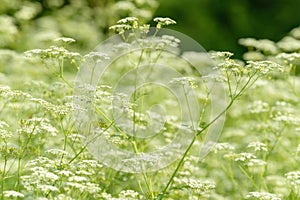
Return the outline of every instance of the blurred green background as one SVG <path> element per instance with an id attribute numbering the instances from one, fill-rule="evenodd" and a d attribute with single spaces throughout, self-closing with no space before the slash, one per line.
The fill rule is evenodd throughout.
<path id="1" fill-rule="evenodd" d="M 234 52 L 239 58 L 246 49 L 238 44 L 238 39 L 244 37 L 265 38 L 277 41 L 286 35 L 291 29 L 300 25 L 300 0 L 168 0 L 159 0 L 160 5 L 156 12 L 156 15 L 170 16 L 177 21 L 177 25 L 171 28 L 182 32 L 190 36 L 199 42 L 206 50 L 225 50 Z"/>
<path id="2" fill-rule="evenodd" d="M 198 41 L 206 50 L 225 50 L 233 52 L 239 59 L 246 49 L 238 44 L 238 39 L 243 37 L 266 38 L 277 41 L 287 34 L 291 29 L 300 25 L 300 0 L 0 0 L 0 48 L 5 49 L 12 49 L 20 52 L 34 48 L 43 48 L 53 44 L 52 39 L 62 36 L 75 38 L 78 41 L 74 49 L 82 53 L 88 52 L 100 42 L 113 33 L 107 29 L 119 19 L 128 16 L 135 16 L 140 18 L 144 22 L 149 22 L 154 16 L 166 16 L 175 19 L 178 25 L 169 27 L 186 34 Z"/>

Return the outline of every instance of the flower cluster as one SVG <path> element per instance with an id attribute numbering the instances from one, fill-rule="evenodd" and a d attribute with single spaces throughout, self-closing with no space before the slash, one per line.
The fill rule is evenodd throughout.
<path id="1" fill-rule="evenodd" d="M 59 199 L 64 195 L 68 195 L 66 198 L 72 198 L 72 192 L 77 191 L 83 193 L 89 194 L 93 198 L 99 197 L 101 191 L 102 191 L 98 184 L 93 182 L 92 178 L 96 172 L 102 167 L 97 161 L 93 160 L 84 160 L 77 162 L 73 163 L 69 166 L 66 159 L 62 159 L 62 155 L 68 157 L 68 152 L 58 149 L 49 149 L 47 152 L 52 155 L 54 155 L 54 159 L 50 159 L 46 157 L 40 157 L 36 159 L 32 160 L 27 164 L 31 169 L 31 173 L 27 175 L 23 175 L 21 178 L 24 186 L 28 192 L 39 192 L 44 195 L 51 193 Z M 64 186 L 60 189 L 58 189 L 58 180 Z M 101 172 L 97 175 L 101 176 Z"/>
<path id="2" fill-rule="evenodd" d="M 31 98 L 31 95 L 19 90 L 13 90 L 8 86 L 0 86 L 0 98 L 2 98 L 8 101 L 8 102 L 11 101 L 23 100 L 29 98 Z"/>
<path id="3" fill-rule="evenodd" d="M 247 65 L 244 67 L 247 69 L 248 73 L 252 71 L 256 72 L 254 73 L 259 73 L 261 75 L 265 75 L 271 72 L 283 72 L 284 70 L 284 68 L 280 65 L 279 64 L 272 61 L 271 61 L 265 60 L 267 61 L 247 61 Z"/>
<path id="4" fill-rule="evenodd" d="M 66 115 L 72 111 L 72 105 L 71 103 L 67 103 L 64 105 L 55 105 L 43 99 L 39 98 L 31 98 L 31 101 L 39 103 L 40 105 L 55 116 L 57 115 L 61 116 L 65 116 Z"/>
<path id="5" fill-rule="evenodd" d="M 156 27 L 159 29 L 163 27 L 164 26 L 173 25 L 171 24 L 176 24 L 176 21 L 173 20 L 167 17 L 166 18 L 162 17 L 157 17 L 153 19 L 154 22 L 158 22 L 157 23 Z"/>
<path id="6" fill-rule="evenodd" d="M 150 27 L 151 26 L 147 24 L 141 25 L 139 25 L 139 19 L 135 17 L 127 17 L 118 21 L 116 25 L 110 26 L 110 29 L 113 30 L 119 34 L 123 34 L 128 30 L 140 30 L 144 33 L 147 33 Z M 156 28 L 159 29 L 163 27 L 164 26 L 172 25 L 177 23 L 173 20 L 169 18 L 158 17 L 153 19 L 153 21 L 157 23 Z"/>
<path id="7" fill-rule="evenodd" d="M 12 135 L 11 131 L 8 130 L 9 126 L 5 121 L 1 121 L 0 119 L 0 139 L 1 139 L 5 141 L 12 136 Z"/>
<path id="8" fill-rule="evenodd" d="M 24 197 L 24 194 L 21 193 L 16 191 L 10 190 L 6 190 L 8 191 L 4 191 L 4 197 L 9 198 L 14 198 L 16 197 L 19 198 L 17 197 L 22 198 Z"/>
<path id="9" fill-rule="evenodd" d="M 109 27 L 109 29 L 110 29 L 118 33 L 119 34 L 124 34 L 126 30 L 137 29 L 139 28 L 138 18 L 134 17 L 128 17 L 121 19 L 118 22 L 117 20 L 117 24 Z M 145 27 L 146 26 L 142 26 L 141 29 L 144 29 Z"/>
<path id="10" fill-rule="evenodd" d="M 32 118 L 28 119 L 25 119 L 20 121 L 20 127 L 17 131 L 21 134 L 30 135 L 36 135 L 49 134 L 52 136 L 56 136 L 58 132 L 57 129 L 50 124 L 50 120 L 46 118 Z"/>
<path id="11" fill-rule="evenodd" d="M 254 142 L 252 142 L 246 147 L 249 148 L 253 148 L 255 152 L 256 151 L 268 151 L 266 144 L 262 143 L 258 141 Z"/>
<path id="12" fill-rule="evenodd" d="M 280 198 L 275 194 L 270 193 L 266 192 L 250 192 L 246 197 L 247 199 L 258 200 L 281 200 L 281 198 Z"/>
<path id="13" fill-rule="evenodd" d="M 35 49 L 24 52 L 27 57 L 37 57 L 43 59 L 61 59 L 63 58 L 68 59 L 72 61 L 74 60 L 79 61 L 83 58 L 82 57 L 79 53 L 75 52 L 71 52 L 63 47 L 51 46 L 50 48 L 46 49 Z"/>
<path id="14" fill-rule="evenodd" d="M 234 146 L 229 143 L 217 143 L 214 147 L 212 151 L 215 153 L 221 152 L 222 151 L 226 152 L 227 151 L 231 151 L 235 149 Z"/>
<path id="15" fill-rule="evenodd" d="M 270 105 L 266 102 L 264 102 L 260 100 L 256 101 L 254 101 L 249 107 L 250 113 L 255 114 L 257 114 L 266 113 L 270 111 Z"/>
<path id="16" fill-rule="evenodd" d="M 200 194 L 204 195 L 208 193 L 209 193 L 216 188 L 216 186 L 213 182 L 205 180 L 199 180 L 191 178 L 187 178 L 186 177 L 182 178 L 175 178 L 174 180 L 177 186 L 176 188 L 181 189 L 179 188 L 184 189 L 182 188 L 190 189 L 198 194 Z"/>
<path id="17" fill-rule="evenodd" d="M 278 53 L 279 51 L 278 46 L 277 48 L 276 43 L 270 40 L 266 39 L 262 39 L 258 40 L 251 38 L 242 38 L 244 39 L 240 39 L 239 42 L 240 44 L 247 47 L 251 50 L 253 50 L 250 48 L 254 48 L 255 50 L 265 52 L 263 53 L 273 54 L 273 55 Z"/>
<path id="18" fill-rule="evenodd" d="M 285 37 L 278 42 L 277 44 L 281 50 L 282 49 L 285 52 L 296 52 L 300 50 L 300 40 L 299 40 L 293 37 L 287 36 Z"/>
<path id="19" fill-rule="evenodd" d="M 290 183 L 295 186 L 300 185 L 300 171 L 291 171 L 293 172 L 289 172 L 285 174 L 285 176 Z"/>
<path id="20" fill-rule="evenodd" d="M 76 40 L 72 38 L 65 37 L 62 37 L 54 39 L 55 42 L 59 42 L 63 43 L 68 44 L 76 42 Z"/>

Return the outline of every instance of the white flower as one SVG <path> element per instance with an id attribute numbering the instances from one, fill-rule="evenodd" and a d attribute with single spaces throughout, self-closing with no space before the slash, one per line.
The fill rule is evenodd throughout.
<path id="1" fill-rule="evenodd" d="M 173 20 L 167 17 L 165 18 L 161 17 L 157 17 L 152 21 L 157 22 L 156 28 L 157 27 L 159 30 L 162 26 L 166 25 L 169 25 L 176 24 L 176 21 Z"/>
<path id="2" fill-rule="evenodd" d="M 109 29 L 113 30 L 120 34 L 122 34 L 127 30 L 129 30 L 133 27 L 127 24 L 118 24 L 116 25 L 110 26 Z"/>
<path id="3" fill-rule="evenodd" d="M 119 24 L 124 24 L 136 22 L 138 21 L 138 18 L 134 17 L 128 17 L 121 19 L 118 21 L 116 22 Z"/>
<path id="4" fill-rule="evenodd" d="M 280 122 L 291 125 L 298 125 L 300 121 L 300 118 L 292 113 L 286 112 L 282 112 L 280 111 L 275 113 L 271 116 L 274 121 Z"/>
<path id="5" fill-rule="evenodd" d="M 10 190 L 6 191 L 4 191 L 4 197 L 8 197 L 6 198 L 13 197 L 18 197 L 22 198 L 25 196 L 21 193 L 16 191 Z"/>
<path id="6" fill-rule="evenodd" d="M 30 135 L 36 135 L 48 133 L 52 136 L 56 136 L 57 132 L 58 132 L 57 129 L 50 124 L 50 120 L 46 118 L 42 118 L 34 117 L 29 119 L 23 120 L 21 120 L 20 125 L 21 123 L 21 128 L 17 130 L 19 131 L 17 132 Z"/>
<path id="7" fill-rule="evenodd" d="M 68 155 L 68 152 L 65 151 L 61 149 L 50 149 L 45 152 L 47 153 L 58 156 L 63 156 Z"/>
<path id="8" fill-rule="evenodd" d="M 78 165 L 79 168 L 88 170 L 92 168 L 100 167 L 103 165 L 101 165 L 95 160 L 83 160 L 79 162 Z"/>
<path id="9" fill-rule="evenodd" d="M 72 187 L 76 188 L 77 189 L 78 189 L 83 192 L 86 188 L 86 186 L 80 183 L 74 182 L 66 182 L 66 185 Z"/>
<path id="10" fill-rule="evenodd" d="M 213 151 L 214 153 L 218 153 L 220 151 L 227 151 L 234 150 L 234 146 L 230 145 L 232 144 L 226 143 L 218 143 L 214 146 Z"/>
<path id="11" fill-rule="evenodd" d="M 52 192 L 56 192 L 60 190 L 56 187 L 51 185 L 49 185 L 37 184 L 37 188 L 43 192 L 43 193 L 47 193 L 51 191 Z"/>
<path id="12" fill-rule="evenodd" d="M 87 137 L 85 137 L 85 136 L 78 133 L 74 134 L 70 134 L 68 135 L 68 139 L 69 139 L 73 142 L 79 142 Z"/>
<path id="13" fill-rule="evenodd" d="M 282 200 L 275 194 L 273 194 L 265 192 L 251 192 L 245 197 L 248 199 L 264 200 Z"/>
<path id="14" fill-rule="evenodd" d="M 276 44 L 284 51 L 287 52 L 296 52 L 300 50 L 300 40 L 298 40 L 290 36 L 287 36 L 283 38 Z"/>
<path id="15" fill-rule="evenodd" d="M 289 172 L 285 174 L 286 178 L 289 180 L 292 185 L 300 185 L 300 171 L 291 171 L 293 172 Z"/>
<path id="16" fill-rule="evenodd" d="M 242 152 L 244 153 L 236 154 L 236 156 L 234 160 L 235 161 L 239 161 L 243 162 L 248 161 L 251 159 L 256 158 L 256 156 L 250 153 L 248 153 Z"/>
<path id="17" fill-rule="evenodd" d="M 199 180 L 192 178 L 188 178 L 185 177 L 181 178 L 174 178 L 174 181 L 179 185 L 184 185 L 184 186 L 197 191 L 201 193 L 207 193 L 215 189 L 216 185 L 212 182 L 207 180 Z"/>
<path id="18" fill-rule="evenodd" d="M 40 171 L 36 171 L 32 174 L 35 175 L 36 175 L 36 176 L 41 178 L 42 179 L 51 181 L 55 181 L 59 179 L 59 177 L 55 174 L 51 172 L 45 171 L 47 170 L 44 170 Z"/>
<path id="19" fill-rule="evenodd" d="M 283 60 L 287 62 L 291 62 L 298 61 L 300 60 L 300 53 L 281 53 L 276 56 L 276 57 Z"/>
<path id="20" fill-rule="evenodd" d="M 244 46 L 249 47 L 253 47 L 257 50 L 264 52 L 269 52 L 267 53 L 275 54 L 279 52 L 278 48 L 275 43 L 275 42 L 272 41 L 267 39 L 262 39 L 258 40 L 251 38 L 243 38 L 239 40 L 239 43 Z"/>
<path id="21" fill-rule="evenodd" d="M 300 39 L 300 27 L 296 27 L 298 28 L 294 28 L 291 32 L 290 30 L 290 33 L 294 38 L 299 39 Z"/>
<path id="22" fill-rule="evenodd" d="M 73 176 L 74 174 L 70 171 L 66 170 L 62 170 L 58 172 L 58 175 L 63 176 L 70 177 L 68 176 Z"/>
<path id="23" fill-rule="evenodd" d="M 245 67 L 247 70 L 252 71 L 258 71 L 263 75 L 264 75 L 270 72 L 276 71 L 283 72 L 284 70 L 284 68 L 280 65 L 272 61 L 266 60 L 262 61 L 247 61 L 247 65 Z"/>
<path id="24" fill-rule="evenodd" d="M 79 175 L 83 175 L 88 176 L 93 175 L 93 173 L 83 170 L 79 170 L 75 172 L 77 173 L 75 174 Z"/>
<path id="25" fill-rule="evenodd" d="M 249 167 L 266 166 L 264 165 L 268 164 L 264 161 L 259 159 L 250 159 L 246 165 Z"/>
<path id="26" fill-rule="evenodd" d="M 51 112 L 53 112 L 53 114 L 64 115 L 65 115 L 71 112 L 72 110 L 72 105 L 71 103 L 67 103 L 64 105 L 55 105 L 44 100 L 40 98 L 31 98 L 31 101 L 39 103 L 43 107 L 47 110 Z"/>
<path id="27" fill-rule="evenodd" d="M 260 100 L 256 101 L 255 101 L 248 107 L 250 111 L 250 113 L 256 114 L 265 113 L 269 111 L 270 109 L 270 108 L 269 104 Z"/>
<path id="28" fill-rule="evenodd" d="M 167 17 L 163 18 L 165 17 L 157 17 L 152 20 L 155 22 L 156 22 L 167 25 L 176 24 L 176 21 L 173 20 Z"/>
<path id="29" fill-rule="evenodd" d="M 2 140 L 7 140 L 8 138 L 12 137 L 12 133 L 9 131 L 5 129 L 0 129 L 0 138 L 4 139 Z"/>
<path id="30" fill-rule="evenodd" d="M 69 177 L 68 181 L 73 182 L 86 182 L 88 179 L 86 177 L 80 176 L 75 176 L 77 175 L 70 177 Z"/>
<path id="31" fill-rule="evenodd" d="M 119 193 L 119 198 L 130 199 L 138 199 L 139 193 L 132 190 L 124 190 Z"/>
<path id="32" fill-rule="evenodd" d="M 224 51 L 213 51 L 209 53 L 211 58 L 214 60 L 227 60 L 231 58 L 234 54 L 230 52 Z"/>
<path id="33" fill-rule="evenodd" d="M 76 42 L 76 40 L 72 38 L 66 37 L 62 37 L 54 39 L 55 42 L 72 43 Z"/>
<path id="34" fill-rule="evenodd" d="M 249 148 L 254 148 L 254 151 L 268 151 L 267 146 L 265 144 L 258 141 L 256 142 L 252 142 L 246 147 Z"/>
<path id="35" fill-rule="evenodd" d="M 132 11 L 136 9 L 135 5 L 130 1 L 117 1 L 116 3 L 115 1 L 114 7 L 117 13 L 121 11 Z"/>

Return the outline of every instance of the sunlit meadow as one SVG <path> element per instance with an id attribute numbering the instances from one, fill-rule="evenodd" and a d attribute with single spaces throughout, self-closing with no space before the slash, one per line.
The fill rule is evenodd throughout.
<path id="1" fill-rule="evenodd" d="M 150 172 L 132 173 L 116 170 L 106 166 L 92 155 L 84 142 L 87 136 L 77 128 L 73 110 L 79 110 L 73 103 L 73 99 L 76 75 L 85 61 L 90 59 L 98 63 L 107 59 L 107 55 L 94 52 L 84 54 L 75 48 L 76 39 L 68 37 L 55 37 L 46 48 L 29 49 L 24 52 L 0 49 L 0 199 L 32 199 L 47 200 L 95 199 L 112 200 L 155 199 L 213 199 L 217 200 L 228 199 L 255 199 L 259 200 L 300 199 L 300 90 L 299 66 L 300 62 L 300 28 L 294 28 L 282 40 L 275 42 L 265 39 L 244 38 L 239 40 L 240 44 L 248 48 L 248 52 L 244 54 L 243 60 L 236 60 L 233 53 L 212 51 L 207 54 L 218 72 L 217 76 L 201 77 L 185 64 L 165 54 L 154 52 L 156 57 L 182 73 L 191 75 L 173 81 L 174 84 L 181 84 L 185 89 L 192 88 L 196 91 L 197 101 L 203 105 L 201 116 L 196 129 L 192 131 L 192 142 L 182 156 L 165 168 Z M 122 102 L 127 115 L 133 116 L 132 123 L 136 126 L 142 128 L 151 121 L 140 109 L 140 97 L 147 98 L 150 102 L 158 104 L 168 111 L 177 103 L 165 90 L 148 87 L 139 89 L 132 103 L 119 100 L 125 99 L 122 93 L 113 94 L 113 83 L 119 78 L 117 74 L 131 67 L 130 63 L 137 63 L 142 58 L 133 53 L 116 64 L 113 69 L 106 72 L 104 80 L 94 88 L 93 105 L 99 116 L 97 124 L 101 132 L 108 141 L 119 148 L 128 150 L 133 148 L 136 154 L 154 150 L 158 147 L 170 143 L 174 138 L 174 132 L 181 128 L 180 120 L 176 109 L 164 116 L 152 109 L 152 113 L 156 120 L 163 123 L 163 127 L 158 138 L 146 141 L 133 139 L 133 135 L 117 127 L 110 113 L 112 101 Z M 199 149 L 205 138 L 206 131 L 214 124 L 209 117 L 210 102 L 209 97 L 211 91 L 203 83 L 207 78 L 221 84 L 225 87 L 227 104 L 220 112 L 226 119 L 221 135 L 216 144 L 212 144 L 212 151 L 203 159 L 199 159 Z M 129 17 L 119 20 L 109 29 L 127 40 L 126 31 L 141 31 L 147 33 L 151 25 L 144 24 L 148 16 L 142 18 Z M 155 48 L 160 52 L 170 47 L 178 47 L 180 41 L 173 37 L 163 36 Z M 169 18 L 159 17 L 153 20 L 154 27 L 158 30 L 169 25 L 176 25 L 175 21 Z M 14 31 L 12 27 L 5 32 L 8 43 Z"/>

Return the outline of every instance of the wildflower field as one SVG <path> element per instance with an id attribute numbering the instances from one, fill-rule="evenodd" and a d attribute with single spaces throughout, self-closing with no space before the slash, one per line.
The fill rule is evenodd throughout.
<path id="1" fill-rule="evenodd" d="M 42 17 L 32 23 L 32 19 L 38 15 L 40 7 L 38 3 L 28 2 L 13 16 L 0 15 L 0 35 L 0 199 L 59 200 L 101 199 L 105 200 L 162 199 L 207 199 L 220 200 L 224 199 L 291 200 L 300 199 L 300 80 L 299 76 L 300 56 L 300 27 L 292 29 L 284 38 L 277 42 L 265 39 L 242 38 L 238 42 L 249 50 L 241 59 L 236 59 L 233 53 L 225 51 L 206 51 L 194 41 L 185 35 L 165 28 L 176 26 L 176 22 L 169 17 L 152 17 L 152 11 L 157 6 L 155 2 L 128 4 L 124 8 L 125 0 L 103 8 L 102 12 L 117 11 L 107 15 L 106 24 L 85 25 L 92 18 L 87 10 L 82 16 L 84 20 L 76 18 L 64 27 L 57 28 L 52 19 Z M 30 30 L 40 28 L 44 22 L 50 24 L 48 31 L 35 33 L 34 37 L 30 37 Z M 71 16 L 81 7 L 75 3 L 63 10 Z M 134 17 L 121 18 L 124 11 Z M 53 15 L 61 22 L 67 19 Z"/>

